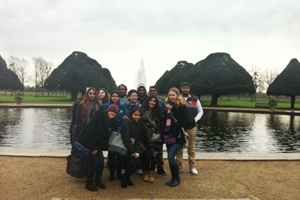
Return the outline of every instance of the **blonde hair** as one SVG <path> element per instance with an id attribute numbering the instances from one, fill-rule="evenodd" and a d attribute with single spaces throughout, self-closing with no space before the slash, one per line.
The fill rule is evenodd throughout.
<path id="1" fill-rule="evenodd" d="M 187 105 L 186 101 L 182 98 L 178 89 L 174 87 L 173 87 L 169 89 L 167 97 L 165 100 L 166 104 L 169 100 L 169 93 L 172 92 L 176 93 L 177 97 L 177 103 L 176 101 L 177 105 L 177 109 L 179 106 Z"/>

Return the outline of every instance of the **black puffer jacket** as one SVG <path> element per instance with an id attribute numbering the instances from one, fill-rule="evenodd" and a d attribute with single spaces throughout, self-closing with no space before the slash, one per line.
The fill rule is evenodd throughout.
<path id="1" fill-rule="evenodd" d="M 134 153 L 139 153 L 140 155 L 140 136 L 141 122 L 136 122 L 126 116 L 124 116 L 123 119 L 125 120 L 123 126 L 121 130 L 121 134 L 124 144 L 128 150 L 128 155 L 130 155 Z M 131 138 L 135 139 L 134 145 L 133 143 L 132 143 Z"/>
<path id="2" fill-rule="evenodd" d="M 91 120 L 91 121 L 78 139 L 79 142 L 86 147 L 92 151 L 97 150 L 99 151 L 108 150 L 108 145 L 110 134 L 111 133 L 114 122 L 114 119 L 110 119 L 113 120 L 113 121 L 110 121 L 109 126 L 107 122 L 109 120 L 107 114 L 100 110 L 98 110 L 95 114 Z"/>

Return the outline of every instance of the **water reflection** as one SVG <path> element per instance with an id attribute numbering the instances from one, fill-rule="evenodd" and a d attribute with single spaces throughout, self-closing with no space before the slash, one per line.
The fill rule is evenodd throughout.
<path id="1" fill-rule="evenodd" d="M 283 116 L 271 114 L 272 115 L 269 115 L 266 122 L 266 126 L 267 126 L 269 131 L 273 133 L 278 142 L 279 151 L 284 152 L 296 151 L 299 152 L 300 148 L 300 123 L 299 116 L 289 115 Z"/>
<path id="2" fill-rule="evenodd" d="M 300 116 L 286 115 L 262 114 L 246 113 L 226 112 L 206 111 L 197 126 L 196 141 L 196 151 L 201 152 L 250 152 L 254 153 L 271 152 L 300 152 Z M 70 136 L 68 132 L 71 119 L 70 109 L 62 108 L 0 108 L 0 147 L 7 147 L 24 148 L 47 149 L 69 150 L 72 145 L 69 144 Z"/>
<path id="3" fill-rule="evenodd" d="M 267 114 L 240 113 L 226 112 L 207 111 L 197 125 L 196 142 L 196 151 L 201 152 L 250 152 L 254 153 L 273 152 L 300 152 L 300 116 L 296 116 Z"/>
<path id="4" fill-rule="evenodd" d="M 12 108 L 10 109 L 0 109 L 0 115 L 5 117 L 3 119 L 3 123 L 1 123 L 0 132 L 0 145 L 3 147 L 29 148 L 40 149 L 70 149 L 68 128 L 70 123 L 71 114 L 69 109 L 49 108 L 26 108 L 21 109 L 17 108 Z"/>

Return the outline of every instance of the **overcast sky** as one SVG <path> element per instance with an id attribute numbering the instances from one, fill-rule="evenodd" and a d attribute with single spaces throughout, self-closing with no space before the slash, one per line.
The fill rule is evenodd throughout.
<path id="1" fill-rule="evenodd" d="M 166 70 L 170 70 L 179 60 L 185 60 L 194 64 L 206 58 L 209 54 L 217 52 L 225 52 L 230 54 L 233 59 L 246 69 L 250 69 L 253 64 L 264 69 L 273 68 L 284 69 L 292 58 L 300 59 L 300 5 L 299 0 L 250 0 L 246 1 L 234 0 L 153 0 L 149 1 L 135 0 L 117 1 L 87 0 L 83 1 L 71 0 L 0 0 L 0 55 L 5 59 L 11 55 L 21 57 L 31 61 L 31 58 L 40 56 L 46 60 L 54 63 L 55 68 L 61 64 L 65 58 L 75 51 L 83 51 L 90 57 L 97 60 L 102 66 L 109 69 L 117 84 L 125 83 L 130 88 L 136 88 L 137 84 L 135 75 L 143 58 L 148 87 L 154 85 Z"/>

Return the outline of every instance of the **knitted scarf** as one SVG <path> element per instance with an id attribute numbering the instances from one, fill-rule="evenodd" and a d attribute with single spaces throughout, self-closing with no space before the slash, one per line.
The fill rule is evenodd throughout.
<path id="1" fill-rule="evenodd" d="M 138 101 L 134 103 L 129 100 L 131 99 L 128 99 L 125 103 L 125 104 L 129 110 L 131 110 L 135 107 L 140 107 L 140 102 Z"/>
<path id="2" fill-rule="evenodd" d="M 172 114 L 171 110 L 178 105 L 176 104 L 178 103 L 168 101 L 166 106 L 167 112 L 166 128 L 165 130 L 166 132 L 170 132 L 171 128 L 171 122 Z"/>

